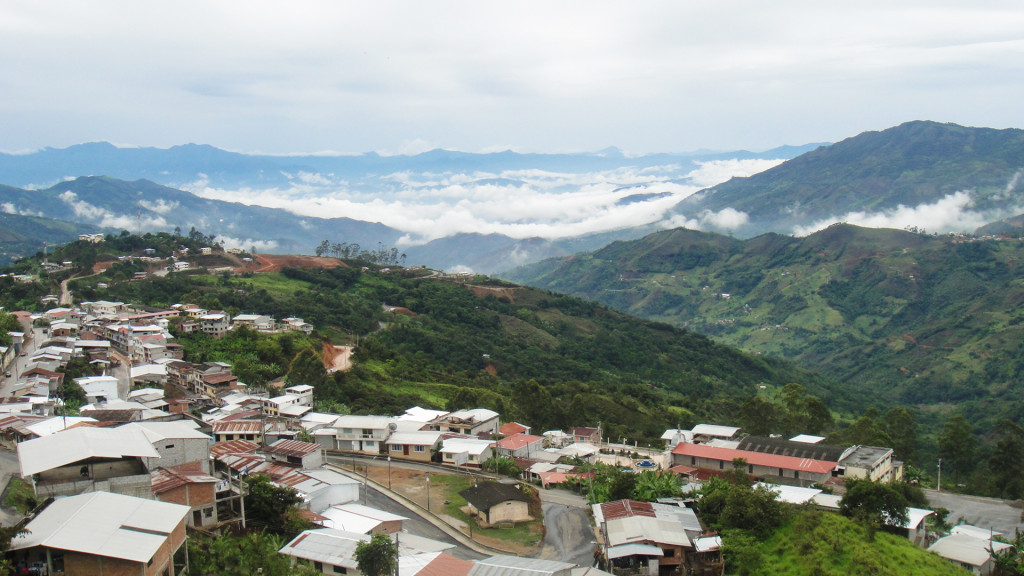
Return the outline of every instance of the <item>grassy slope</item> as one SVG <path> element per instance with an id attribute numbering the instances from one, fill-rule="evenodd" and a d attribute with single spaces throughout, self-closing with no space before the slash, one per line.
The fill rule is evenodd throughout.
<path id="1" fill-rule="evenodd" d="M 759 576 L 783 576 L 867 574 L 900 576 L 911 574 L 918 576 L 961 576 L 969 573 L 936 555 L 919 548 L 904 538 L 881 532 L 875 533 L 872 541 L 863 527 L 838 514 L 816 511 L 803 511 L 774 533 L 759 546 L 760 557 L 748 573 Z"/>

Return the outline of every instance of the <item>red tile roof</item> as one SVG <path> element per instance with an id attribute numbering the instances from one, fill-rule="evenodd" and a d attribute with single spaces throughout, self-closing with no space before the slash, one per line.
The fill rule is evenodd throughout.
<path id="1" fill-rule="evenodd" d="M 500 440 L 496 442 L 497 447 L 509 450 L 517 450 L 531 444 L 545 440 L 540 436 L 536 436 L 525 434 L 517 434 Z"/>
<path id="2" fill-rule="evenodd" d="M 530 428 L 517 422 L 510 422 L 499 427 L 499 433 L 505 436 L 511 436 L 528 432 Z"/>
<path id="3" fill-rule="evenodd" d="M 722 461 L 730 463 L 737 458 L 745 459 L 747 463 L 752 465 L 815 473 L 829 473 L 837 466 L 838 462 L 833 462 L 778 455 L 697 444 L 680 443 L 672 450 L 673 455 L 687 456 Z"/>

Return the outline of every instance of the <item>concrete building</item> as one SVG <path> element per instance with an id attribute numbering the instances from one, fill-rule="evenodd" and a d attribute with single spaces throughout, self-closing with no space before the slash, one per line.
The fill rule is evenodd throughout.
<path id="1" fill-rule="evenodd" d="M 270 461 L 284 463 L 304 469 L 316 469 L 322 467 L 325 460 L 322 447 L 318 444 L 286 439 L 282 439 L 275 442 L 263 450 Z"/>
<path id="2" fill-rule="evenodd" d="M 218 522 L 216 499 L 216 488 L 219 480 L 196 469 L 191 470 L 186 467 L 165 468 L 161 467 L 151 472 L 151 487 L 153 494 L 159 501 L 185 505 L 191 509 L 186 521 L 189 526 L 198 527 L 215 526 Z"/>
<path id="3" fill-rule="evenodd" d="M 27 524 L 27 531 L 12 539 L 10 549 L 27 553 L 30 557 L 45 564 L 48 574 L 161 576 L 167 574 L 178 574 L 181 568 L 173 565 L 173 557 L 185 541 L 185 522 L 190 510 L 187 506 L 101 492 L 96 492 L 57 499 Z"/>
<path id="4" fill-rule="evenodd" d="M 149 458 L 143 459 L 148 469 L 176 467 L 192 463 L 198 463 L 199 469 L 206 474 L 210 474 L 210 447 L 212 437 L 197 430 L 195 423 L 189 420 L 160 422 L 139 422 L 127 424 L 121 428 L 141 430 L 159 454 L 159 459 Z"/>

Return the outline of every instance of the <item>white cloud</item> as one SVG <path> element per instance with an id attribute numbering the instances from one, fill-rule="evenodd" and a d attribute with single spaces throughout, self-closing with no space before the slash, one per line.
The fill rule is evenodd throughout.
<path id="1" fill-rule="evenodd" d="M 274 251 L 278 246 L 278 242 L 273 240 L 256 240 L 249 238 L 244 239 L 225 236 L 217 236 L 216 240 L 222 243 L 225 248 L 239 248 L 247 250 L 254 247 L 259 251 Z"/>
<path id="2" fill-rule="evenodd" d="M 702 188 L 710 187 L 734 177 L 748 177 L 774 167 L 784 162 L 784 159 L 732 159 L 728 160 L 717 160 L 698 163 L 700 167 L 686 175 L 693 184 Z"/>
<path id="3" fill-rule="evenodd" d="M 974 204 L 973 194 L 969 191 L 960 191 L 947 195 L 933 203 L 921 204 L 913 207 L 900 205 L 895 208 L 876 212 L 857 211 L 819 221 L 806 226 L 797 226 L 792 233 L 798 236 L 804 236 L 825 228 L 837 222 L 844 222 L 866 227 L 903 229 L 912 226 L 924 229 L 929 232 L 965 232 L 972 231 L 985 224 L 1020 212 L 1021 208 L 993 211 L 972 211 Z"/>
<path id="4" fill-rule="evenodd" d="M 3 213 L 8 214 L 17 214 L 16 208 L 13 203 L 7 202 L 0 205 L 0 209 Z"/>
<path id="5" fill-rule="evenodd" d="M 166 215 L 173 211 L 179 207 L 179 203 L 175 201 L 168 202 L 161 198 L 154 202 L 143 200 L 139 201 L 139 204 L 143 207 L 149 210 L 157 213 Z"/>
<path id="6" fill-rule="evenodd" d="M 698 217 L 688 217 L 684 215 L 674 215 L 661 223 L 664 228 L 682 227 L 697 230 L 713 229 L 723 231 L 730 231 L 735 230 L 749 222 L 749 215 L 741 211 L 728 207 L 720 211 L 704 210 Z"/>

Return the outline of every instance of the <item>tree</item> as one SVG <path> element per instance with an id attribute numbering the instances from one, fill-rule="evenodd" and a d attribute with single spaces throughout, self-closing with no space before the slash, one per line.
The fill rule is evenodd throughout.
<path id="1" fill-rule="evenodd" d="M 939 435 L 939 457 L 943 459 L 943 465 L 946 470 L 952 469 L 955 481 L 959 482 L 961 475 L 969 472 L 973 464 L 976 442 L 970 425 L 962 414 L 956 414 L 947 420 Z"/>
<path id="2" fill-rule="evenodd" d="M 900 491 L 888 484 L 872 481 L 868 479 L 856 479 L 848 478 L 846 482 L 847 491 L 840 502 L 840 513 L 863 522 L 873 529 L 902 527 L 907 521 L 907 500 Z"/>
<path id="3" fill-rule="evenodd" d="M 290 539 L 306 528 L 310 527 L 309 523 L 301 521 L 296 515 L 297 505 L 303 500 L 294 489 L 274 485 L 270 477 L 265 474 L 259 474 L 245 478 L 249 492 L 245 499 L 246 513 L 255 525 L 263 525 L 270 534 L 283 536 Z"/>
<path id="4" fill-rule="evenodd" d="M 887 412 L 884 419 L 884 428 L 892 442 L 891 446 L 898 457 L 906 462 L 913 461 L 917 442 L 917 428 L 914 415 L 904 407 L 896 407 Z"/>
<path id="5" fill-rule="evenodd" d="M 646 470 L 637 475 L 636 484 L 632 493 L 632 499 L 643 501 L 654 501 L 660 498 L 668 498 L 680 496 L 682 492 L 677 475 L 670 471 L 660 471 Z"/>
<path id="6" fill-rule="evenodd" d="M 368 542 L 362 541 L 356 545 L 355 556 L 359 571 L 366 576 L 389 576 L 394 573 L 397 563 L 397 546 L 391 539 L 389 535 L 381 533 L 374 533 Z"/>
<path id="7" fill-rule="evenodd" d="M 1000 497 L 1010 499 L 1016 499 L 1024 495 L 1024 453 L 1024 428 L 1008 419 L 1003 419 L 997 429 L 998 439 L 994 450 L 989 459 L 989 467 L 993 476 L 993 481 Z"/>

